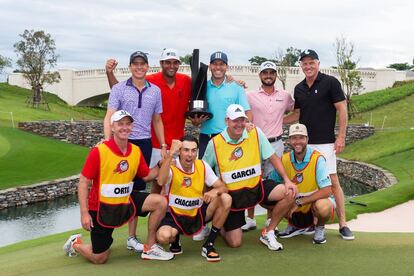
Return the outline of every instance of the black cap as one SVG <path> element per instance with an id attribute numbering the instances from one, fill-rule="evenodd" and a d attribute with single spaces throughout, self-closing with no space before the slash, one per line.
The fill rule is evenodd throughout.
<path id="1" fill-rule="evenodd" d="M 130 61 L 129 65 L 130 64 L 134 61 L 135 58 L 142 57 L 140 58 L 144 59 L 145 63 L 149 64 L 148 63 L 148 58 L 146 54 L 144 52 L 140 51 L 135 51 L 137 52 L 132 53 L 130 57 Z"/>
<path id="2" fill-rule="evenodd" d="M 308 57 L 312 58 L 310 59 L 315 59 L 319 60 L 318 54 L 313 50 L 309 49 L 308 49 L 304 51 L 303 51 L 300 56 L 300 62 L 303 58 Z"/>

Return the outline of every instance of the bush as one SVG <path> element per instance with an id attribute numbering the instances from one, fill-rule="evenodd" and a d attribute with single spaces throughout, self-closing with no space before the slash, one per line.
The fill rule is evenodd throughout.
<path id="1" fill-rule="evenodd" d="M 397 101 L 410 95 L 414 93 L 414 81 L 408 81 L 407 84 L 402 85 L 394 88 L 389 88 L 381 90 L 352 97 L 352 102 L 358 112 L 365 112 L 373 109 L 380 106 Z"/>

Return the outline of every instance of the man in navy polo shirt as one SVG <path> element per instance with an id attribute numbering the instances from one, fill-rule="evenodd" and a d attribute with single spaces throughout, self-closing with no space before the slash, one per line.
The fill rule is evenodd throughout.
<path id="1" fill-rule="evenodd" d="M 332 184 L 332 189 L 337 205 L 336 211 L 339 219 L 340 234 L 344 240 L 353 240 L 354 236 L 352 232 L 347 226 L 346 221 L 344 201 L 344 195 L 338 179 L 336 168 L 336 154 L 340 153 L 344 150 L 347 124 L 347 106 L 345 96 L 340 83 L 335 77 L 324 74 L 319 71 L 320 62 L 317 53 L 313 50 L 308 49 L 301 53 L 300 60 L 300 65 L 305 75 L 305 79 L 296 85 L 294 92 L 295 106 L 294 112 L 285 118 L 285 123 L 292 123 L 298 121 L 307 127 L 309 140 L 309 146 L 323 154 L 325 158 Z M 339 131 L 336 138 L 335 135 L 336 112 L 338 112 L 338 119 Z"/>
<path id="2" fill-rule="evenodd" d="M 161 117 L 162 109 L 161 93 L 159 88 L 144 79 L 149 68 L 147 55 L 139 50 L 130 55 L 129 69 L 131 73 L 131 77 L 125 81 L 120 82 L 113 86 L 109 97 L 107 111 L 104 121 L 104 131 L 105 139 L 109 140 L 111 136 L 110 117 L 118 110 L 124 110 L 131 114 L 134 120 L 133 128 L 129 138 L 130 142 L 140 147 L 145 159 L 146 163 L 150 165 L 152 148 L 151 137 L 151 124 L 153 124 L 153 128 L 160 144 L 165 144 L 164 135 L 164 129 Z M 144 245 L 136 238 L 137 218 L 129 223 L 129 237 L 127 241 L 127 248 L 141 253 Z M 145 190 L 145 182 L 141 179 L 135 179 L 133 190 L 138 191 Z M 160 154 L 165 155 L 166 149 Z"/>

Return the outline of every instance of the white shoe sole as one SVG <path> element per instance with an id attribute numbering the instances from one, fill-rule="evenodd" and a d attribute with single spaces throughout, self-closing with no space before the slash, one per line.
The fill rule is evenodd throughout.
<path id="1" fill-rule="evenodd" d="M 265 245 L 267 246 L 269 250 L 275 251 L 279 251 L 283 250 L 283 246 L 281 245 L 280 247 L 276 248 L 270 246 L 266 240 L 262 237 L 260 237 L 260 241 Z"/>
<path id="2" fill-rule="evenodd" d="M 295 231 L 287 235 L 281 235 L 280 232 L 278 237 L 284 239 L 290 238 L 296 236 L 301 235 L 305 233 L 305 229 L 302 229 Z"/>
<path id="3" fill-rule="evenodd" d="M 314 240 L 313 239 L 313 244 L 325 244 L 326 242 L 326 238 L 324 241 L 318 242 Z"/>
<path id="4" fill-rule="evenodd" d="M 243 232 L 247 232 L 248 231 L 257 229 L 257 226 L 251 226 L 248 228 L 244 228 L 246 229 L 241 228 Z"/>
<path id="5" fill-rule="evenodd" d="M 137 253 L 142 253 L 143 252 L 143 248 L 142 250 L 136 250 L 134 247 L 130 246 L 125 247 L 129 250 L 133 251 Z"/>
<path id="6" fill-rule="evenodd" d="M 342 239 L 350 241 L 350 240 L 354 240 L 356 238 L 354 236 L 350 237 L 344 236 L 340 234 L 342 238 Z"/>
<path id="7" fill-rule="evenodd" d="M 148 255 L 144 253 L 142 253 L 141 256 L 142 259 L 147 260 L 155 260 L 166 261 L 170 260 L 174 258 L 174 254 L 173 253 L 171 258 L 158 256 Z"/>
<path id="8" fill-rule="evenodd" d="M 206 260 L 209 262 L 217 262 L 221 260 L 221 258 L 215 258 L 211 259 L 208 257 L 207 256 L 204 252 L 203 250 L 201 253 L 202 258 L 203 257 L 207 259 Z"/>

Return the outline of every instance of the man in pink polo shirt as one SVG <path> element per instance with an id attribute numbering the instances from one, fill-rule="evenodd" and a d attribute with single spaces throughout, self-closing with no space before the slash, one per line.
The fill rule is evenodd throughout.
<path id="1" fill-rule="evenodd" d="M 294 106 L 294 101 L 290 93 L 285 90 L 276 88 L 275 84 L 277 77 L 277 68 L 274 62 L 268 61 L 264 61 L 260 67 L 259 75 L 262 85 L 255 91 L 247 92 L 248 101 L 250 105 L 253 116 L 253 123 L 261 129 L 262 129 L 274 149 L 276 154 L 279 158 L 282 156 L 284 149 L 284 145 L 282 139 L 283 130 L 282 128 L 284 115 L 286 111 L 291 111 Z M 249 209 L 245 224 L 241 229 L 245 231 L 251 230 L 256 228 L 256 222 L 254 219 L 254 209 Z M 262 164 L 263 178 L 266 179 L 272 170 L 273 168 L 269 161 L 265 160 Z"/>

